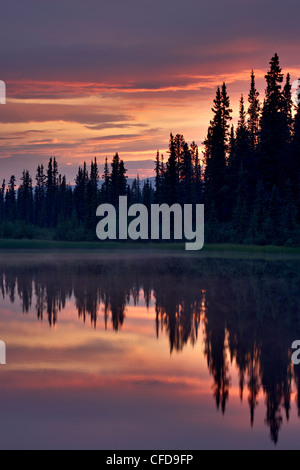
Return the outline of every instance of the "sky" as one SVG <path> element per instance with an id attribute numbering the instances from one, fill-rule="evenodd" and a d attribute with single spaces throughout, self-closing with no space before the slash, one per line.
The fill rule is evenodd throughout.
<path id="1" fill-rule="evenodd" d="M 201 148 L 212 114 L 211 109 L 217 86 L 226 81 L 236 122 L 239 100 L 242 92 L 247 98 L 251 69 L 255 71 L 258 87 L 262 99 L 265 86 L 264 76 L 274 53 L 278 52 L 284 73 L 291 72 L 292 82 L 300 77 L 299 41 L 300 37 L 299 21 L 300 5 L 299 0 L 287 0 L 283 3 L 276 0 L 227 0 L 138 0 L 0 0 L 1 25 L 0 34 L 0 79 L 6 83 L 6 104 L 0 106 L 0 181 L 14 173 L 18 182 L 23 170 L 28 169 L 34 177 L 38 163 L 46 164 L 50 156 L 57 157 L 60 172 L 67 175 L 68 183 L 73 184 L 78 166 L 96 156 L 102 168 L 106 155 L 110 160 L 117 151 L 126 164 L 129 176 L 153 176 L 154 161 L 157 149 L 167 156 L 169 134 L 181 133 L 190 144 L 194 140 Z"/>

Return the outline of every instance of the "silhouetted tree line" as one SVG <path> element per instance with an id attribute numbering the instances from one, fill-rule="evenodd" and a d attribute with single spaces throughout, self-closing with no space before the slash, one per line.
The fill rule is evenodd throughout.
<path id="1" fill-rule="evenodd" d="M 11 176 L 8 185 L 4 181 L 0 190 L 0 236 L 7 238 L 46 238 L 50 236 L 60 240 L 96 240 L 96 209 L 100 203 L 109 203 L 118 206 L 119 196 L 128 196 L 128 203 L 144 202 L 149 207 L 154 199 L 154 190 L 148 179 L 142 186 L 138 176 L 129 187 L 127 183 L 126 169 L 122 160 L 117 153 L 109 166 L 107 158 L 106 160 L 101 184 L 99 184 L 100 179 L 98 166 L 96 157 L 88 170 L 86 163 L 79 168 L 75 180 L 74 188 L 66 183 L 66 177 L 59 174 L 56 158 L 51 158 L 46 170 L 43 165 L 38 166 L 34 185 L 29 172 L 24 170 L 18 188 L 15 176 Z"/>
<path id="2" fill-rule="evenodd" d="M 247 106 L 242 95 L 240 102 L 239 120 L 236 129 L 231 124 L 232 112 L 225 82 L 217 91 L 212 110 L 213 115 L 204 144 L 203 160 L 205 165 L 201 165 L 199 150 L 194 141 L 190 146 L 182 135 L 170 136 L 168 156 L 167 160 L 157 151 L 155 167 L 155 188 L 148 179 L 142 186 L 139 176 L 128 186 L 125 164 L 116 153 L 110 165 L 106 158 L 103 175 L 100 179 L 97 159 L 92 162 L 89 170 L 86 164 L 78 170 L 74 189 L 66 183 L 66 177 L 59 174 L 56 158 L 51 158 L 47 169 L 39 165 L 34 183 L 28 171 L 23 171 L 20 186 L 13 175 L 7 185 L 4 181 L 0 190 L 0 237 L 51 237 L 62 240 L 96 240 L 96 207 L 102 203 L 110 203 L 117 207 L 119 196 L 128 196 L 129 204 L 142 203 L 149 208 L 152 203 L 184 204 L 204 203 L 206 210 L 205 242 L 229 242 L 299 246 L 300 240 L 300 103 L 295 107 L 292 100 L 292 87 L 289 73 L 284 80 L 277 53 L 270 61 L 270 68 L 265 77 L 267 83 L 264 100 L 260 101 L 255 82 L 255 75 L 252 71 Z"/>
<path id="3" fill-rule="evenodd" d="M 145 304 L 155 309 L 156 317 L 153 326 L 158 338 L 163 331 L 169 335 L 170 352 L 182 350 L 189 341 L 193 346 L 199 339 L 199 330 L 203 328 L 204 354 L 213 382 L 213 396 L 217 407 L 224 414 L 230 398 L 231 383 L 230 366 L 234 363 L 238 371 L 240 400 L 246 399 L 249 406 L 251 427 L 254 423 L 259 394 L 264 396 L 266 411 L 265 423 L 269 426 L 271 439 L 276 443 L 284 420 L 290 419 L 292 389 L 297 389 L 296 402 L 300 418 L 300 366 L 293 366 L 291 360 L 291 344 L 300 334 L 299 265 L 298 261 L 227 260 L 213 259 L 169 258 L 161 256 L 153 259 L 108 259 L 77 261 L 65 260 L 63 269 L 54 259 L 22 264 L 3 263 L 0 268 L 0 296 L 9 298 L 12 303 L 21 300 L 23 312 L 35 311 L 39 319 L 46 318 L 51 326 L 57 322 L 68 301 L 74 302 L 79 317 L 85 321 L 89 319 L 94 328 L 99 327 L 100 317 L 106 329 L 120 330 L 125 322 L 129 303 L 138 304 L 143 296 Z"/>
<path id="4" fill-rule="evenodd" d="M 270 61 L 270 68 L 265 77 L 267 84 L 264 101 L 260 102 L 255 83 L 255 77 L 252 71 L 247 112 L 243 95 L 241 98 L 238 124 L 236 129 L 230 125 L 232 111 L 225 84 L 217 90 L 213 111 L 214 115 L 209 128 L 205 144 L 204 200 L 206 204 L 208 239 L 214 241 L 230 240 L 245 243 L 298 245 L 300 240 L 300 105 L 294 106 L 292 99 L 292 87 L 289 73 L 284 80 L 277 53 Z"/>

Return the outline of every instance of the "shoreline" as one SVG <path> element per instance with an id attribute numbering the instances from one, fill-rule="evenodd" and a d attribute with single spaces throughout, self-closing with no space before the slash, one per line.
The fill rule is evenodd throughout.
<path id="1" fill-rule="evenodd" d="M 79 259 L 98 258 L 112 256 L 123 258 L 134 256 L 152 256 L 183 257 L 192 259 L 199 258 L 221 258 L 264 259 L 300 259 L 300 247 L 259 246 L 255 245 L 217 244 L 204 245 L 204 249 L 197 251 L 185 251 L 183 243 L 145 243 L 99 242 L 65 242 L 46 240 L 28 240 L 0 239 L 0 258 L 6 259 L 15 255 L 53 255 L 58 254 L 62 258 L 75 254 Z"/>

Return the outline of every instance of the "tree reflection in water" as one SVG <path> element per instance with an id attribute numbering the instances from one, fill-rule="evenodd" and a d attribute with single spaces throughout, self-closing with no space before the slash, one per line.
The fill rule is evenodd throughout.
<path id="1" fill-rule="evenodd" d="M 13 303 L 20 298 L 24 314 L 34 307 L 40 321 L 46 317 L 52 327 L 59 319 L 59 313 L 65 308 L 67 300 L 73 300 L 79 317 L 85 321 L 89 319 L 95 328 L 99 325 L 99 318 L 104 310 L 105 329 L 111 323 L 114 330 L 121 330 L 126 318 L 126 307 L 131 299 L 137 306 L 142 291 L 147 307 L 154 298 L 156 315 L 156 336 L 160 337 L 161 331 L 167 332 L 171 351 L 182 350 L 189 341 L 196 344 L 201 320 L 204 328 L 204 351 L 209 371 L 213 379 L 213 395 L 218 409 L 225 413 L 231 386 L 229 367 L 234 361 L 238 370 L 240 395 L 242 401 L 246 392 L 250 410 L 250 424 L 253 425 L 259 392 L 264 392 L 266 410 L 265 421 L 270 430 L 271 438 L 276 444 L 285 412 L 286 420 L 290 418 L 292 381 L 296 384 L 298 414 L 300 418 L 300 367 L 293 367 L 291 361 L 291 343 L 300 336 L 300 273 L 298 261 L 227 260 L 160 256 L 133 260 L 104 258 L 86 262 L 67 261 L 63 263 L 36 262 L 29 266 L 24 264 L 2 264 L 0 278 L 0 292 Z"/>

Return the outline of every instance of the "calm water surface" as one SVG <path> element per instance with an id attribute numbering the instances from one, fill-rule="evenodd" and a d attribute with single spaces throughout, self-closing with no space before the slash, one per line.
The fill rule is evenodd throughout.
<path id="1" fill-rule="evenodd" d="M 214 256 L 161 255 L 154 253 L 97 255 L 83 253 L 79 255 L 0 255 L 0 338 L 7 344 L 7 366 L 0 366 L 0 448 L 45 448 L 148 449 L 299 448 L 300 418 L 300 366 L 293 366 L 291 359 L 291 343 L 300 338 L 300 261 L 296 259 L 236 259 Z"/>

